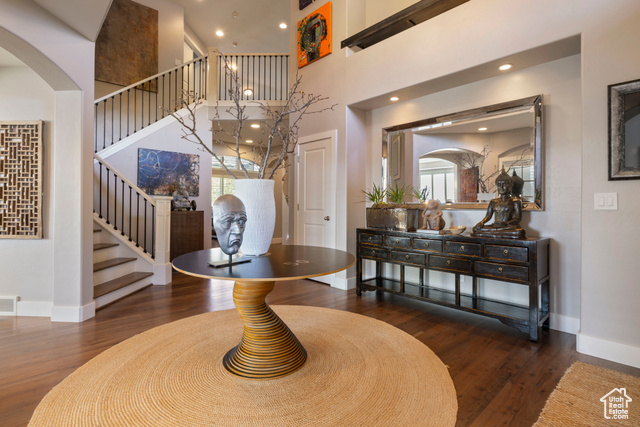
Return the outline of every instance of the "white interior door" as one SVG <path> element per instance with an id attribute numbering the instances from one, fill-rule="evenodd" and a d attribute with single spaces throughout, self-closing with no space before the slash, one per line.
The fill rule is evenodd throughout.
<path id="1" fill-rule="evenodd" d="M 335 181 L 335 166 L 336 162 L 334 158 L 335 132 L 328 132 L 323 134 L 300 139 L 298 147 L 297 201 L 296 222 L 296 244 L 335 248 L 335 200 L 336 196 Z"/>

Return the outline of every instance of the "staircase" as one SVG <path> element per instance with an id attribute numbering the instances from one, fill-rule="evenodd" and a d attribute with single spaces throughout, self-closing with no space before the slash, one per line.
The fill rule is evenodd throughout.
<path id="1" fill-rule="evenodd" d="M 253 88 L 252 95 L 242 94 L 242 101 L 267 100 L 284 102 L 288 94 L 289 55 L 237 55 L 224 58 L 215 49 L 211 49 L 209 55 L 198 58 L 101 98 L 95 101 L 94 166 L 94 213 L 93 264 L 94 299 L 97 309 L 152 284 L 166 284 L 171 282 L 171 269 L 169 258 L 170 197 L 151 197 L 135 185 L 136 178 L 125 176 L 109 163 L 109 157 L 121 150 L 134 145 L 139 139 L 162 130 L 161 120 L 176 120 L 168 117 L 184 107 L 184 102 L 209 101 L 209 106 L 217 100 L 225 102 L 230 83 L 226 73 L 232 69 L 242 77 L 242 83 Z"/>
<path id="2" fill-rule="evenodd" d="M 117 239 L 97 224 L 94 224 L 93 243 L 93 268 L 94 298 L 97 309 L 132 293 L 151 285 L 153 273 L 152 271 L 139 271 L 138 269 L 151 269 L 148 263 L 146 268 L 145 263 L 138 263 L 138 258 L 127 248 L 120 244 Z"/>

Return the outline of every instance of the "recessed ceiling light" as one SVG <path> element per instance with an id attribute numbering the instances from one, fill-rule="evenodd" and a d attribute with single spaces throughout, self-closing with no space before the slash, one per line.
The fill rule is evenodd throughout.
<path id="1" fill-rule="evenodd" d="M 215 34 L 220 37 L 224 36 L 224 32 L 221 30 L 217 30 Z"/>
<path id="2" fill-rule="evenodd" d="M 232 45 L 234 48 L 238 46 L 238 43 L 237 42 L 233 42 Z"/>
<path id="3" fill-rule="evenodd" d="M 488 129 L 485 127 L 480 127 L 482 128 L 478 128 L 478 131 L 485 131 Z"/>
<path id="4" fill-rule="evenodd" d="M 254 124 L 256 123 L 250 125 L 252 126 L 250 127 L 255 128 L 260 128 L 260 125 L 258 124 Z"/>
<path id="5" fill-rule="evenodd" d="M 391 96 L 390 101 L 393 101 L 394 102 L 399 100 L 399 98 L 395 96 L 393 97 L 392 98 Z"/>
<path id="6" fill-rule="evenodd" d="M 251 96 L 253 93 L 252 89 L 248 88 L 243 91 L 243 92 L 245 96 Z"/>
<path id="7" fill-rule="evenodd" d="M 279 26 L 281 29 L 285 29 L 287 28 L 287 24 L 283 22 L 284 23 L 280 23 Z"/>
<path id="8" fill-rule="evenodd" d="M 253 143 L 253 140 L 247 139 L 249 140 L 244 141 L 249 144 Z"/>
<path id="9" fill-rule="evenodd" d="M 499 65 L 499 70 L 501 71 L 505 71 L 511 69 L 513 64 L 507 63 L 500 66 Z"/>
<path id="10" fill-rule="evenodd" d="M 232 18 L 235 19 L 239 18 L 238 17 L 238 12 L 236 11 L 235 10 L 232 14 Z"/>

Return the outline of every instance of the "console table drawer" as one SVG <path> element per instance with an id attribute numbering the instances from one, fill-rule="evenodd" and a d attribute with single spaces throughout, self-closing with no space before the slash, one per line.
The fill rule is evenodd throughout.
<path id="1" fill-rule="evenodd" d="M 360 234 L 360 243 L 370 245 L 380 246 L 382 242 L 382 235 L 372 234 L 371 234 L 364 233 Z"/>
<path id="2" fill-rule="evenodd" d="M 528 262 L 528 248 L 524 247 L 514 247 L 504 246 L 490 245 L 486 245 L 485 250 L 485 258 L 491 258 L 501 260 L 506 260 L 524 262 Z"/>
<path id="3" fill-rule="evenodd" d="M 472 271 L 473 262 L 470 260 L 461 259 L 430 255 L 429 258 L 429 267 L 453 272 L 467 273 L 471 273 Z"/>
<path id="4" fill-rule="evenodd" d="M 360 247 L 360 255 L 364 258 L 387 259 L 389 259 L 389 252 L 386 250 L 377 248 L 365 247 Z"/>
<path id="5" fill-rule="evenodd" d="M 406 237 L 385 236 L 384 242 L 385 246 L 397 248 L 411 249 L 411 238 Z"/>
<path id="6" fill-rule="evenodd" d="M 392 260 L 404 263 L 413 264 L 424 266 L 426 265 L 426 254 L 420 254 L 405 252 L 397 252 L 395 251 L 391 253 L 391 258 Z"/>
<path id="7" fill-rule="evenodd" d="M 481 246 L 480 244 L 460 242 L 446 241 L 445 244 L 445 252 L 453 254 L 471 256 L 479 257 L 481 254 Z"/>
<path id="8" fill-rule="evenodd" d="M 442 241 L 438 240 L 426 239 L 422 239 L 414 238 L 413 243 L 413 248 L 417 250 L 429 251 L 434 252 L 442 252 Z"/>
<path id="9" fill-rule="evenodd" d="M 476 261 L 475 265 L 476 275 L 486 277 L 522 281 L 527 281 L 529 278 L 529 271 L 528 267 L 521 266 L 517 266 L 495 263 Z"/>

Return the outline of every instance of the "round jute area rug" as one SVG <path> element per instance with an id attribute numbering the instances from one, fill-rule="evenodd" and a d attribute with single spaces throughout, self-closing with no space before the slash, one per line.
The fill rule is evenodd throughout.
<path id="1" fill-rule="evenodd" d="M 105 351 L 81 367 L 47 394 L 34 413 L 29 426 L 192 426 L 196 425 L 249 426 L 444 426 L 455 424 L 457 411 L 456 391 L 446 367 L 429 348 L 408 334 L 386 323 L 357 314 L 324 308 L 297 306 L 273 306 L 274 310 L 296 335 L 308 352 L 308 360 L 300 370 L 285 377 L 266 380 L 250 380 L 232 376 L 223 367 L 222 358 L 229 349 L 237 345 L 242 334 L 240 315 L 234 310 L 203 314 L 158 327 L 133 337 Z"/>

